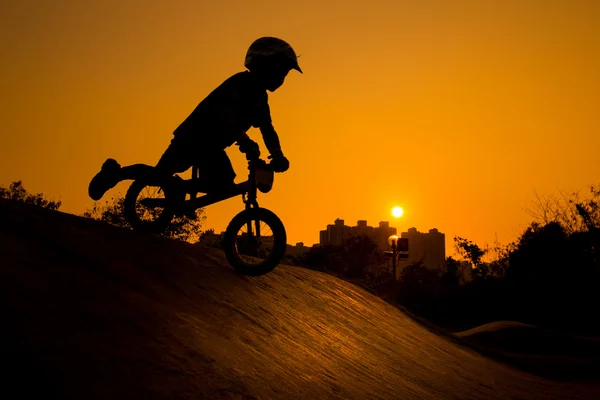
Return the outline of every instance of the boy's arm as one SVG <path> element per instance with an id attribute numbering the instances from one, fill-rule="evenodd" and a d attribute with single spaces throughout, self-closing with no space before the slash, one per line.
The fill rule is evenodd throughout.
<path id="1" fill-rule="evenodd" d="M 260 129 L 263 139 L 272 160 L 270 164 L 275 172 L 285 172 L 289 167 L 289 162 L 282 152 L 278 135 L 273 126 L 270 113 L 270 108 L 268 104 L 268 99 L 266 92 L 261 96 L 259 100 L 252 102 L 253 106 L 253 121 L 252 126 Z M 243 147 L 253 148 L 256 146 L 258 152 L 258 145 L 254 142 L 245 134 L 238 142 L 240 145 L 240 150 L 244 153 Z"/>
<path id="2" fill-rule="evenodd" d="M 245 153 L 248 161 L 256 159 L 260 157 L 260 152 L 259 145 L 254 141 L 244 132 L 236 141 L 236 143 L 239 147 L 240 152 Z"/>
<path id="3" fill-rule="evenodd" d="M 271 163 L 270 164 L 275 172 L 285 172 L 289 167 L 289 162 L 282 152 L 278 136 L 272 125 L 261 126 L 260 129 L 266 146 L 270 154 Z M 246 154 L 246 159 L 251 160 L 255 159 L 260 156 L 260 152 L 258 144 L 248 137 L 247 133 L 243 133 L 236 142 L 241 152 Z"/>
<path id="4" fill-rule="evenodd" d="M 252 126 L 260 130 L 263 138 L 263 141 L 271 156 L 282 155 L 281 146 L 278 135 L 273 126 L 270 111 L 270 107 L 268 103 L 268 97 L 266 91 L 258 100 L 254 100 L 252 109 L 253 119 Z"/>
<path id="5" fill-rule="evenodd" d="M 289 161 L 283 154 L 278 136 L 272 124 L 268 123 L 259 127 L 265 144 L 270 154 L 270 157 L 272 160 L 270 164 L 275 172 L 285 172 L 289 167 Z"/>
<path id="6" fill-rule="evenodd" d="M 279 139 L 278 135 L 271 123 L 259 127 L 265 144 L 271 156 L 282 155 L 281 145 Z"/>
<path id="7" fill-rule="evenodd" d="M 272 124 L 265 124 L 259 128 L 263 137 L 263 140 L 271 156 L 281 156 L 282 152 L 280 142 L 277 134 Z M 253 155 L 257 153 L 259 154 L 259 149 L 258 144 L 254 141 L 244 132 L 236 141 L 242 153 Z"/>

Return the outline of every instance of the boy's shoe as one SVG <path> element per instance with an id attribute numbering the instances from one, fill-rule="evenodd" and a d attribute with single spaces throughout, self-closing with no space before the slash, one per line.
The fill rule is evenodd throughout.
<path id="1" fill-rule="evenodd" d="M 116 160 L 109 158 L 103 164 L 100 172 L 94 176 L 90 183 L 88 190 L 88 194 L 92 199 L 96 201 L 102 198 L 105 193 L 119 183 L 118 172 L 121 167 Z"/>

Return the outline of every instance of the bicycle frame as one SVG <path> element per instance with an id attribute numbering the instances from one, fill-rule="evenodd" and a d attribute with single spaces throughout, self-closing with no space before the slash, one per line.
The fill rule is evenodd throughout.
<path id="1" fill-rule="evenodd" d="M 192 179 L 183 181 L 189 185 L 186 193 L 190 194 L 191 198 L 185 201 L 185 207 L 193 210 L 211 205 L 237 196 L 242 195 L 246 210 L 253 207 L 257 208 L 258 204 L 256 196 L 257 190 L 255 179 L 255 167 L 251 165 L 249 175 L 247 180 L 238 184 L 236 184 L 229 190 L 227 192 L 215 194 L 208 193 L 199 197 L 194 196 L 198 193 L 194 190 L 197 186 L 196 182 L 199 177 L 199 172 L 197 166 L 193 166 L 192 171 Z"/>
<path id="2" fill-rule="evenodd" d="M 261 184 L 268 185 L 262 190 L 257 182 L 257 170 L 264 165 L 268 170 L 268 164 L 261 160 L 249 163 L 249 173 L 246 181 L 234 185 L 225 192 L 217 193 L 207 193 L 199 197 L 195 197 L 203 190 L 197 166 L 193 166 L 191 179 L 186 180 L 176 175 L 165 177 L 153 176 L 154 169 L 145 165 L 136 165 L 136 171 L 140 174 L 145 174 L 143 178 L 146 182 L 151 181 L 153 186 L 170 187 L 176 197 L 182 194 L 189 194 L 191 198 L 178 204 L 172 204 L 174 214 L 180 216 L 221 201 L 241 195 L 246 208 L 242 213 L 259 209 L 257 198 L 257 191 L 260 190 L 266 193 L 271 187 L 272 181 L 265 183 L 261 176 Z M 261 220 L 253 217 L 254 213 L 246 215 L 245 224 L 248 228 L 246 234 L 254 246 L 261 245 Z M 145 198 L 139 201 L 147 207 L 166 207 L 166 199 L 157 199 Z"/>
<path id="3" fill-rule="evenodd" d="M 197 198 L 193 197 L 189 200 L 185 200 L 185 206 L 194 209 L 201 208 L 207 206 L 241 195 L 244 197 L 244 202 L 247 208 L 254 206 L 258 206 L 256 199 L 256 186 L 251 184 L 250 180 L 243 182 L 235 185 L 231 190 L 224 193 L 212 194 L 209 193 Z M 195 193 L 189 193 L 193 196 Z M 246 194 L 248 194 L 248 198 L 246 199 Z"/>
<path id="4" fill-rule="evenodd" d="M 192 171 L 192 178 L 184 182 L 190 185 L 187 187 L 193 189 L 185 191 L 190 195 L 190 200 L 185 200 L 185 207 L 194 210 L 231 198 L 242 195 L 246 210 L 253 208 L 258 208 L 258 204 L 256 196 L 257 192 L 257 187 L 255 177 L 256 169 L 251 163 L 249 167 L 250 172 L 247 180 L 236 185 L 229 191 L 224 193 L 214 194 L 208 193 L 200 197 L 194 197 L 197 193 L 194 189 L 196 182 L 199 178 L 199 172 L 197 166 L 193 166 Z M 261 232 L 260 221 L 255 221 L 254 233 L 252 221 L 248 220 L 246 224 L 248 235 L 253 238 L 261 238 Z"/>
<path id="5" fill-rule="evenodd" d="M 199 180 L 197 168 L 193 167 L 192 178 L 188 180 L 184 180 L 178 177 L 172 177 L 169 179 L 180 180 L 175 185 L 182 185 L 184 189 L 177 189 L 182 190 L 187 194 L 190 194 L 190 199 L 184 201 L 184 207 L 194 210 L 203 207 L 231 198 L 241 195 L 243 196 L 243 200 L 246 209 L 253 208 L 257 208 L 258 204 L 256 196 L 257 192 L 257 187 L 255 179 L 255 167 L 249 166 L 250 171 L 248 180 L 234 185 L 230 190 L 220 193 L 208 193 L 199 197 L 195 197 L 199 190 L 198 180 Z M 141 201 L 147 206 L 154 207 L 164 206 L 164 200 L 160 199 L 152 199 L 146 198 Z M 155 183 L 159 186 L 159 181 Z"/>
<path id="6" fill-rule="evenodd" d="M 279 235 L 285 235 L 285 230 L 279 218 L 270 211 L 259 207 L 257 199 L 257 192 L 268 193 L 272 188 L 274 176 L 274 170 L 264 161 L 259 159 L 250 162 L 248 166 L 249 171 L 247 180 L 233 185 L 224 191 L 216 193 L 206 192 L 197 166 L 192 166 L 192 175 L 190 179 L 184 179 L 177 175 L 166 176 L 154 167 L 143 164 L 138 164 L 127 167 L 127 178 L 138 181 L 130 197 L 128 192 L 125 213 L 127 218 L 134 218 L 138 227 L 132 226 L 136 229 L 160 230 L 166 229 L 171 222 L 173 217 L 186 217 L 194 219 L 197 209 L 202 208 L 241 195 L 246 208 L 237 214 L 228 225 L 226 233 L 229 241 L 230 251 L 260 258 L 263 253 L 259 251 L 263 244 L 274 246 L 269 240 L 273 238 L 275 233 Z M 159 199 L 150 197 L 139 199 L 140 204 L 149 208 L 163 208 L 159 218 L 165 216 L 158 225 L 150 226 L 153 222 L 146 222 L 144 226 L 137 224 L 138 218 L 136 208 L 137 197 L 145 186 L 156 186 L 165 194 L 166 198 Z M 261 226 L 263 222 L 273 229 L 273 234 L 266 234 Z M 280 253 L 282 244 L 277 244 Z M 245 226 L 246 232 L 239 231 Z M 188 193 L 190 198 L 185 200 Z M 267 235 L 263 239 L 263 232 Z M 231 228 L 233 221 L 235 225 Z M 241 261 L 230 261 L 236 263 Z"/>

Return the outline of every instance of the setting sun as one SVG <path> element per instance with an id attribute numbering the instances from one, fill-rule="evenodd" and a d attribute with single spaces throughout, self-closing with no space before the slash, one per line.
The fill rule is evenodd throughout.
<path id="1" fill-rule="evenodd" d="M 397 218 L 401 217 L 403 214 L 403 210 L 402 208 L 397 206 L 392 209 L 392 215 Z"/>

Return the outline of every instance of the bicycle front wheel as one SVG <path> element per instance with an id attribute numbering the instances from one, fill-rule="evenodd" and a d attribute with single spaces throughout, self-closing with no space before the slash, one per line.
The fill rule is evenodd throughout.
<path id="1" fill-rule="evenodd" d="M 271 272 L 281 261 L 285 254 L 287 240 L 285 228 L 278 216 L 271 211 L 263 208 L 251 208 L 241 212 L 234 217 L 226 229 L 222 245 L 229 263 L 239 273 L 251 276 L 259 276 Z"/>

